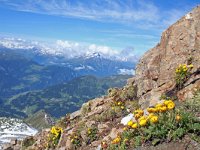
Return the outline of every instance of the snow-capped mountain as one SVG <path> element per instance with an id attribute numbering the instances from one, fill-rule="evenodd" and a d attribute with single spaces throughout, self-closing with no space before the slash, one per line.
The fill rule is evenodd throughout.
<path id="1" fill-rule="evenodd" d="M 24 123 L 23 122 L 22 120 L 13 118 L 9 118 L 1 117 L 0 120 L 0 150 L 2 145 L 3 144 L 8 143 L 13 139 L 21 140 L 28 136 L 32 136 L 36 134 L 38 131 L 35 129 L 31 127 Z"/>
<path id="2" fill-rule="evenodd" d="M 94 45 L 90 45 L 89 47 L 85 46 L 81 46 L 77 43 L 64 42 L 58 41 L 57 44 L 49 44 L 40 42 L 23 40 L 24 39 L 8 38 L 0 38 L 0 50 L 3 49 L 9 51 L 13 51 L 18 53 L 42 65 L 55 65 L 64 66 L 68 67 L 73 70 L 80 75 L 87 75 L 106 76 L 118 74 L 134 74 L 134 68 L 136 61 L 137 63 L 137 58 L 133 54 L 128 52 L 131 49 L 118 52 L 106 47 L 98 47 Z"/>
<path id="3" fill-rule="evenodd" d="M 115 50 L 109 47 L 105 46 L 98 46 L 94 44 L 86 45 L 87 44 L 82 44 L 75 42 L 66 41 L 58 40 L 55 42 L 46 42 L 42 41 L 38 42 L 38 41 L 27 40 L 19 38 L 12 38 L 0 37 L 0 47 L 8 48 L 9 49 L 13 49 L 21 51 L 23 50 L 27 52 L 32 52 L 39 55 L 49 55 L 63 57 L 70 59 L 72 58 L 84 56 L 85 57 L 92 57 L 99 54 L 103 57 L 109 59 L 121 61 L 124 61 L 137 62 L 138 59 L 134 53 L 134 49 L 130 47 L 122 50 L 122 51 Z"/>
<path id="4" fill-rule="evenodd" d="M 102 76 L 106 76 L 116 74 L 126 74 L 133 75 L 134 73 L 134 63 L 127 61 L 121 61 L 114 59 L 110 59 L 103 56 L 102 54 L 98 53 L 92 53 L 94 54 L 90 54 L 78 57 L 73 58 L 68 60 L 68 66 L 72 68 L 77 72 L 80 74 L 86 75 L 88 74 Z"/>

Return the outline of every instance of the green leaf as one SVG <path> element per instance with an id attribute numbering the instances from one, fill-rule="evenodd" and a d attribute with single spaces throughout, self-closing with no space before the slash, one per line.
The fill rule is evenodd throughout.
<path id="1" fill-rule="evenodd" d="M 154 145 L 154 146 L 158 144 L 160 141 L 160 139 L 155 139 L 152 141 L 152 145 Z"/>

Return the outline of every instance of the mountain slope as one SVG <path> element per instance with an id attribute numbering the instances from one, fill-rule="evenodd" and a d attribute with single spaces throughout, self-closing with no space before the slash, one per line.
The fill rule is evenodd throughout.
<path id="1" fill-rule="evenodd" d="M 54 120 L 50 115 L 45 112 L 46 111 L 40 110 L 42 111 L 39 111 L 30 116 L 24 120 L 24 122 L 39 130 L 43 129 L 48 128 L 54 124 Z"/>
<path id="2" fill-rule="evenodd" d="M 71 69 L 75 70 L 78 74 L 85 75 L 93 75 L 101 77 L 103 76 L 107 76 L 119 74 L 126 74 L 133 75 L 134 73 L 134 68 L 135 64 L 133 62 L 125 61 L 121 61 L 113 59 L 109 59 L 102 56 L 102 54 L 98 53 L 93 53 L 93 54 L 75 58 L 71 59 L 68 60 L 68 65 Z M 127 72 L 123 72 L 123 70 L 127 70 Z"/>
<path id="3" fill-rule="evenodd" d="M 38 89 L 40 89 L 53 85 L 67 81 L 77 76 L 77 75 L 74 71 L 67 67 L 59 66 L 43 66 L 31 60 L 26 58 L 23 56 L 16 53 L 5 50 L 0 50 L 0 77 L 1 75 L 0 82 L 0 97 L 1 99 L 5 99 L 13 95 L 17 94 L 21 92 Z"/>
<path id="4" fill-rule="evenodd" d="M 43 110 L 52 116 L 57 117 L 63 116 L 67 113 L 75 111 L 80 108 L 81 105 L 85 102 L 95 97 L 104 95 L 109 88 L 112 87 L 121 87 L 126 84 L 126 80 L 131 76 L 124 76 L 120 75 L 122 76 L 114 76 L 103 78 L 97 78 L 93 76 L 87 76 L 76 78 L 66 83 L 61 84 L 50 87 L 47 88 L 42 90 L 36 91 L 27 92 L 17 95 L 14 96 L 7 101 L 7 105 L 9 106 L 16 111 L 23 113 L 25 115 L 30 115 L 40 110 Z M 12 112 L 13 115 L 15 115 L 15 112 Z"/>

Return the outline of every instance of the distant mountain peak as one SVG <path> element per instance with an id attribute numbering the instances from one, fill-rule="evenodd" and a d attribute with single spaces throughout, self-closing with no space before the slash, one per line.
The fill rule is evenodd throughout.
<path id="1" fill-rule="evenodd" d="M 94 58 L 99 58 L 103 57 L 103 54 L 101 54 L 98 52 L 92 52 L 94 53 L 89 53 L 84 55 L 83 57 L 85 57 L 85 59 Z"/>
<path id="2" fill-rule="evenodd" d="M 54 43 L 50 43 L 42 41 L 39 42 L 37 41 L 26 40 L 18 38 L 6 37 L 0 37 L 0 47 L 14 50 L 18 51 L 22 51 L 22 50 L 27 53 L 33 53 L 39 55 L 46 55 L 58 57 L 63 57 L 68 59 L 80 57 L 93 58 L 91 57 L 98 58 L 104 58 L 121 61 L 128 61 L 135 62 L 137 61 L 137 57 L 133 54 L 135 49 L 131 48 L 127 48 L 121 51 L 112 49 L 112 48 L 105 46 L 98 46 L 94 44 L 90 45 L 81 45 L 76 43 L 70 42 L 64 42 L 62 41 Z"/>

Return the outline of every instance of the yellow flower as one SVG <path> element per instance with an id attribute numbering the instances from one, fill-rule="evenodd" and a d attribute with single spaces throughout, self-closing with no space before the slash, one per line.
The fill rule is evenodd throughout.
<path id="1" fill-rule="evenodd" d="M 121 138 L 119 137 L 118 138 L 117 136 L 116 141 L 118 144 L 121 140 Z"/>
<path id="2" fill-rule="evenodd" d="M 144 120 L 148 118 L 144 116 L 143 116 L 139 118 L 139 122 L 141 120 Z"/>
<path id="3" fill-rule="evenodd" d="M 161 108 L 163 107 L 156 107 L 157 112 L 161 112 Z"/>
<path id="4" fill-rule="evenodd" d="M 139 124 L 141 125 L 139 126 L 145 126 L 147 124 L 147 120 L 145 118 L 144 120 L 140 120 Z"/>
<path id="5" fill-rule="evenodd" d="M 158 108 L 163 106 L 163 104 L 156 104 L 156 106 L 154 107 Z"/>
<path id="6" fill-rule="evenodd" d="M 191 64 L 187 66 L 190 68 L 192 68 L 195 67 Z"/>
<path id="7" fill-rule="evenodd" d="M 134 114 L 139 114 L 141 117 L 144 113 L 144 111 L 140 109 L 136 110 L 135 110 Z"/>
<path id="8" fill-rule="evenodd" d="M 140 114 L 135 114 L 134 116 L 136 120 L 140 118 Z"/>
<path id="9" fill-rule="evenodd" d="M 167 111 L 167 107 L 166 106 L 162 106 L 160 109 L 161 112 L 166 112 Z"/>
<path id="10" fill-rule="evenodd" d="M 155 112 L 155 108 L 147 108 L 147 110 L 150 114 L 151 113 Z"/>
<path id="11" fill-rule="evenodd" d="M 185 64 L 181 66 L 184 68 L 187 68 L 187 65 Z"/>
<path id="12" fill-rule="evenodd" d="M 180 115 L 176 115 L 176 120 L 179 121 L 181 120 L 181 116 Z"/>
<path id="13" fill-rule="evenodd" d="M 186 69 L 188 68 L 185 66 L 183 66 L 183 70 Z"/>
<path id="14" fill-rule="evenodd" d="M 177 67 L 176 72 L 177 73 L 181 72 L 180 71 Z"/>
<path id="15" fill-rule="evenodd" d="M 71 139 L 71 143 L 75 142 L 74 141 L 74 139 Z"/>
<path id="16" fill-rule="evenodd" d="M 150 121 L 153 123 L 157 123 L 158 121 L 158 117 L 156 116 L 152 116 L 154 117 L 151 117 Z"/>
<path id="17" fill-rule="evenodd" d="M 121 138 L 119 136 L 113 140 L 112 143 L 112 144 L 116 144 L 120 142 L 121 140 Z"/>
<path id="18" fill-rule="evenodd" d="M 187 72 L 188 68 L 184 68 L 183 71 L 186 72 Z"/>
<path id="19" fill-rule="evenodd" d="M 111 107 L 112 110 L 114 110 L 114 107 Z"/>
<path id="20" fill-rule="evenodd" d="M 121 109 L 124 109 L 124 106 L 121 106 Z"/>
<path id="21" fill-rule="evenodd" d="M 138 127 L 137 123 L 134 123 L 132 126 L 133 129 L 136 129 Z"/>
<path id="22" fill-rule="evenodd" d="M 175 103 L 174 102 L 170 102 L 169 104 L 168 102 L 167 108 L 170 110 L 174 108 L 175 107 Z"/>
<path id="23" fill-rule="evenodd" d="M 125 131 L 129 128 L 126 127 L 124 127 L 123 130 Z"/>
<path id="24" fill-rule="evenodd" d="M 148 116 L 148 119 L 150 119 L 154 116 L 156 116 L 152 113 L 151 112 Z"/>
<path id="25" fill-rule="evenodd" d="M 123 103 L 119 102 L 118 101 L 118 105 L 121 105 Z"/>
<path id="26" fill-rule="evenodd" d="M 164 103 L 166 106 L 170 103 L 174 101 L 170 100 L 165 100 Z"/>
<path id="27" fill-rule="evenodd" d="M 127 125 L 130 126 L 134 125 L 133 124 L 133 121 L 130 120 Z"/>

